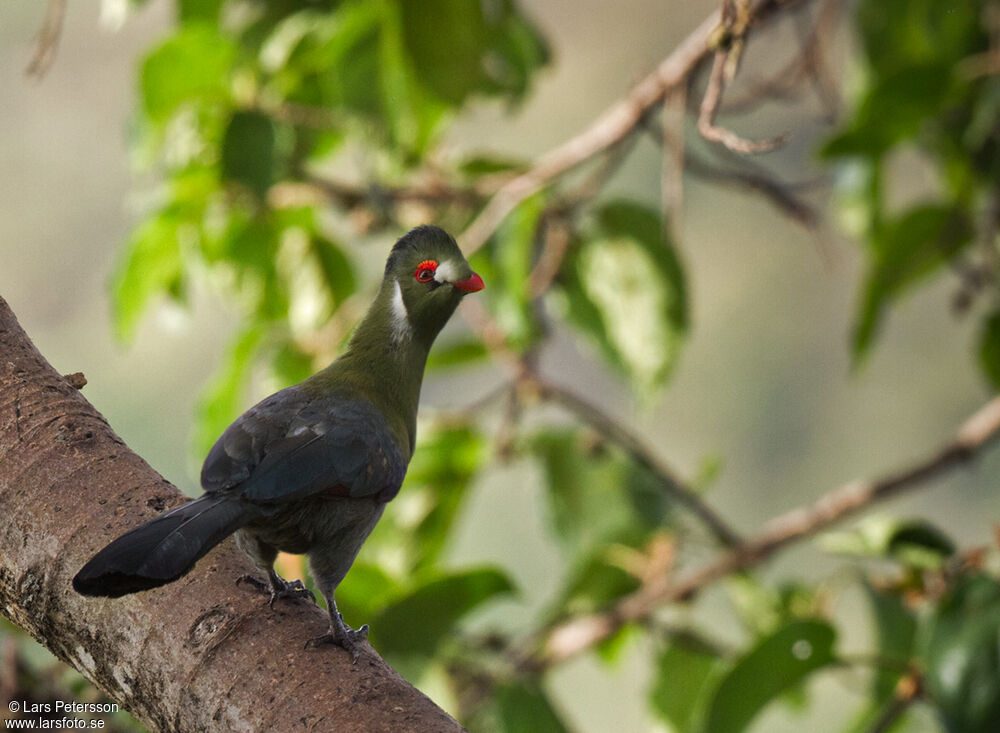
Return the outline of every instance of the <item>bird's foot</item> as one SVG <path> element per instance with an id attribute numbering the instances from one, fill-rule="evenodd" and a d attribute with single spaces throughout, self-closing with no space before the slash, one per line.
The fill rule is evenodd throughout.
<path id="1" fill-rule="evenodd" d="M 324 644 L 331 643 L 338 645 L 350 654 L 352 662 L 356 664 L 360 656 L 362 644 L 367 640 L 370 627 L 366 624 L 355 630 L 346 625 L 341 618 L 339 624 L 331 623 L 331 629 L 325 634 L 309 639 L 305 644 L 305 648 L 316 647 Z"/>
<path id="2" fill-rule="evenodd" d="M 293 599 L 308 598 L 314 603 L 316 602 L 314 593 L 303 584 L 301 580 L 286 581 L 277 576 L 277 582 L 273 581 L 269 584 L 261 581 L 252 575 L 246 574 L 237 578 L 237 584 L 246 583 L 262 592 L 270 592 L 269 605 L 273 610 L 275 600 L 287 598 Z"/>

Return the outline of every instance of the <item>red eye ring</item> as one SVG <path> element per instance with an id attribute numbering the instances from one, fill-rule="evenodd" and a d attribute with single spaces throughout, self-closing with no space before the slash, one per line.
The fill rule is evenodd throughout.
<path id="1" fill-rule="evenodd" d="M 419 282 L 430 282 L 434 277 L 438 264 L 435 260 L 425 260 L 417 266 L 414 276 Z"/>

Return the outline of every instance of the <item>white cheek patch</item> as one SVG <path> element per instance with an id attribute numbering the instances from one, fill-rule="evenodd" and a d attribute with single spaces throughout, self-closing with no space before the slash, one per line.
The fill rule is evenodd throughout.
<path id="1" fill-rule="evenodd" d="M 398 280 L 394 282 L 394 293 L 391 303 L 391 331 L 392 339 L 398 343 L 407 339 L 410 335 L 411 329 L 409 321 L 407 308 L 404 301 L 400 283 Z"/>
<path id="2" fill-rule="evenodd" d="M 435 281 L 443 284 L 446 283 L 453 283 L 457 274 L 454 260 L 449 260 L 441 263 L 436 269 L 434 276 Z"/>

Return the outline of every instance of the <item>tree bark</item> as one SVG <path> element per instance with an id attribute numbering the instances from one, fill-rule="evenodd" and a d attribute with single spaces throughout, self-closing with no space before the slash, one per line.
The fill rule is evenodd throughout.
<path id="1" fill-rule="evenodd" d="M 355 666 L 345 651 L 331 646 L 304 650 L 304 641 L 327 631 L 325 612 L 309 603 L 279 601 L 271 611 L 264 596 L 234 583 L 237 576 L 252 569 L 230 538 L 202 559 L 189 575 L 165 587 L 117 599 L 87 599 L 73 592 L 70 579 L 88 558 L 112 539 L 186 498 L 126 446 L 74 385 L 80 382 L 57 374 L 29 340 L 5 301 L 0 297 L 0 611 L 100 687 L 152 730 L 188 731 L 321 730 L 358 731 L 461 731 L 459 724 L 406 682 L 368 646 Z"/>

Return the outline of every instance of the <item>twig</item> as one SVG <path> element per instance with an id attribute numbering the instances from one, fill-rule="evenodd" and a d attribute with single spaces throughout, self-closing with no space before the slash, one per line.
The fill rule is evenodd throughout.
<path id="1" fill-rule="evenodd" d="M 955 437 L 929 456 L 900 471 L 874 479 L 852 481 L 825 495 L 814 503 L 789 512 L 769 522 L 759 534 L 736 547 L 721 554 L 713 561 L 675 580 L 665 576 L 649 583 L 604 611 L 563 622 L 529 642 L 532 650 L 521 657 L 519 664 L 523 670 L 538 672 L 591 648 L 614 633 L 627 623 L 645 619 L 662 605 L 688 599 L 713 582 L 731 573 L 762 563 L 785 546 L 815 535 L 831 526 L 880 502 L 917 487 L 945 472 L 971 461 L 1000 434 L 1000 398 L 994 398 L 974 414 L 960 427 Z"/>
<path id="2" fill-rule="evenodd" d="M 914 671 L 900 679 L 893 696 L 882 712 L 869 729 L 867 733 L 887 733 L 893 725 L 922 694 L 922 683 L 920 678 Z"/>
<path id="3" fill-rule="evenodd" d="M 463 249 L 470 254 L 481 247 L 500 224 L 521 202 L 563 174 L 624 139 L 635 130 L 650 108 L 660 103 L 666 93 L 684 82 L 713 49 L 711 42 L 720 23 L 720 11 L 715 11 L 698 26 L 658 67 L 603 113 L 585 130 L 542 156 L 532 168 L 507 182 L 494 196 L 458 239 Z M 763 23 L 771 17 L 807 0 L 760 0 L 749 11 L 749 23 Z"/>
<path id="4" fill-rule="evenodd" d="M 472 187 L 464 188 L 451 186 L 441 182 L 437 182 L 425 185 L 389 186 L 374 185 L 368 186 L 359 185 L 318 176 L 310 175 L 305 178 L 305 183 L 314 187 L 329 199 L 335 200 L 343 206 L 349 208 L 373 201 L 413 201 L 437 205 L 444 204 L 456 204 L 468 207 L 480 205 L 489 194 Z"/>
<path id="5" fill-rule="evenodd" d="M 718 183 L 736 186 L 744 189 L 748 188 L 762 195 L 785 214 L 808 229 L 813 229 L 819 224 L 819 215 L 811 205 L 794 194 L 793 190 L 807 184 L 786 184 L 762 174 L 746 171 L 717 168 L 694 156 L 688 155 L 687 168 L 693 175 Z"/>
<path id="6" fill-rule="evenodd" d="M 26 69 L 26 75 L 40 79 L 45 76 L 55 59 L 61 35 L 66 8 L 66 0 L 49 0 L 43 24 L 38 36 L 35 51 Z"/>
<path id="7" fill-rule="evenodd" d="M 769 139 L 754 141 L 748 140 L 727 129 L 715 124 L 715 119 L 726 83 L 726 68 L 730 58 L 730 53 L 727 49 L 716 52 L 708 84 L 701 104 L 697 127 L 701 136 L 707 140 L 720 143 L 732 151 L 743 154 L 752 154 L 772 151 L 786 142 L 787 133 Z"/>
<path id="8" fill-rule="evenodd" d="M 570 411 L 608 440 L 623 449 L 639 465 L 656 477 L 665 493 L 673 499 L 684 506 L 701 520 L 721 544 L 728 547 L 740 546 L 742 542 L 740 535 L 675 474 L 673 470 L 651 452 L 641 439 L 590 402 L 564 388 L 531 375 L 528 379 L 534 385 L 542 399 L 555 403 Z"/>
<path id="9" fill-rule="evenodd" d="M 827 0 L 820 10 L 818 16 L 809 29 L 800 34 L 799 52 L 766 79 L 750 83 L 748 88 L 735 98 L 729 97 L 721 106 L 721 111 L 728 115 L 745 113 L 755 109 L 765 102 L 793 97 L 793 91 L 805 78 L 811 81 L 814 92 L 825 110 L 825 116 L 832 120 L 836 118 L 839 101 L 836 88 L 825 62 L 825 48 L 837 19 L 843 0 Z"/>
<path id="10" fill-rule="evenodd" d="M 663 152 L 661 159 L 661 204 L 664 233 L 668 240 L 679 241 L 683 226 L 683 208 L 684 200 L 683 177 L 686 165 L 685 139 L 684 130 L 687 99 L 687 87 L 682 84 L 664 98 L 661 125 L 661 132 Z"/>

